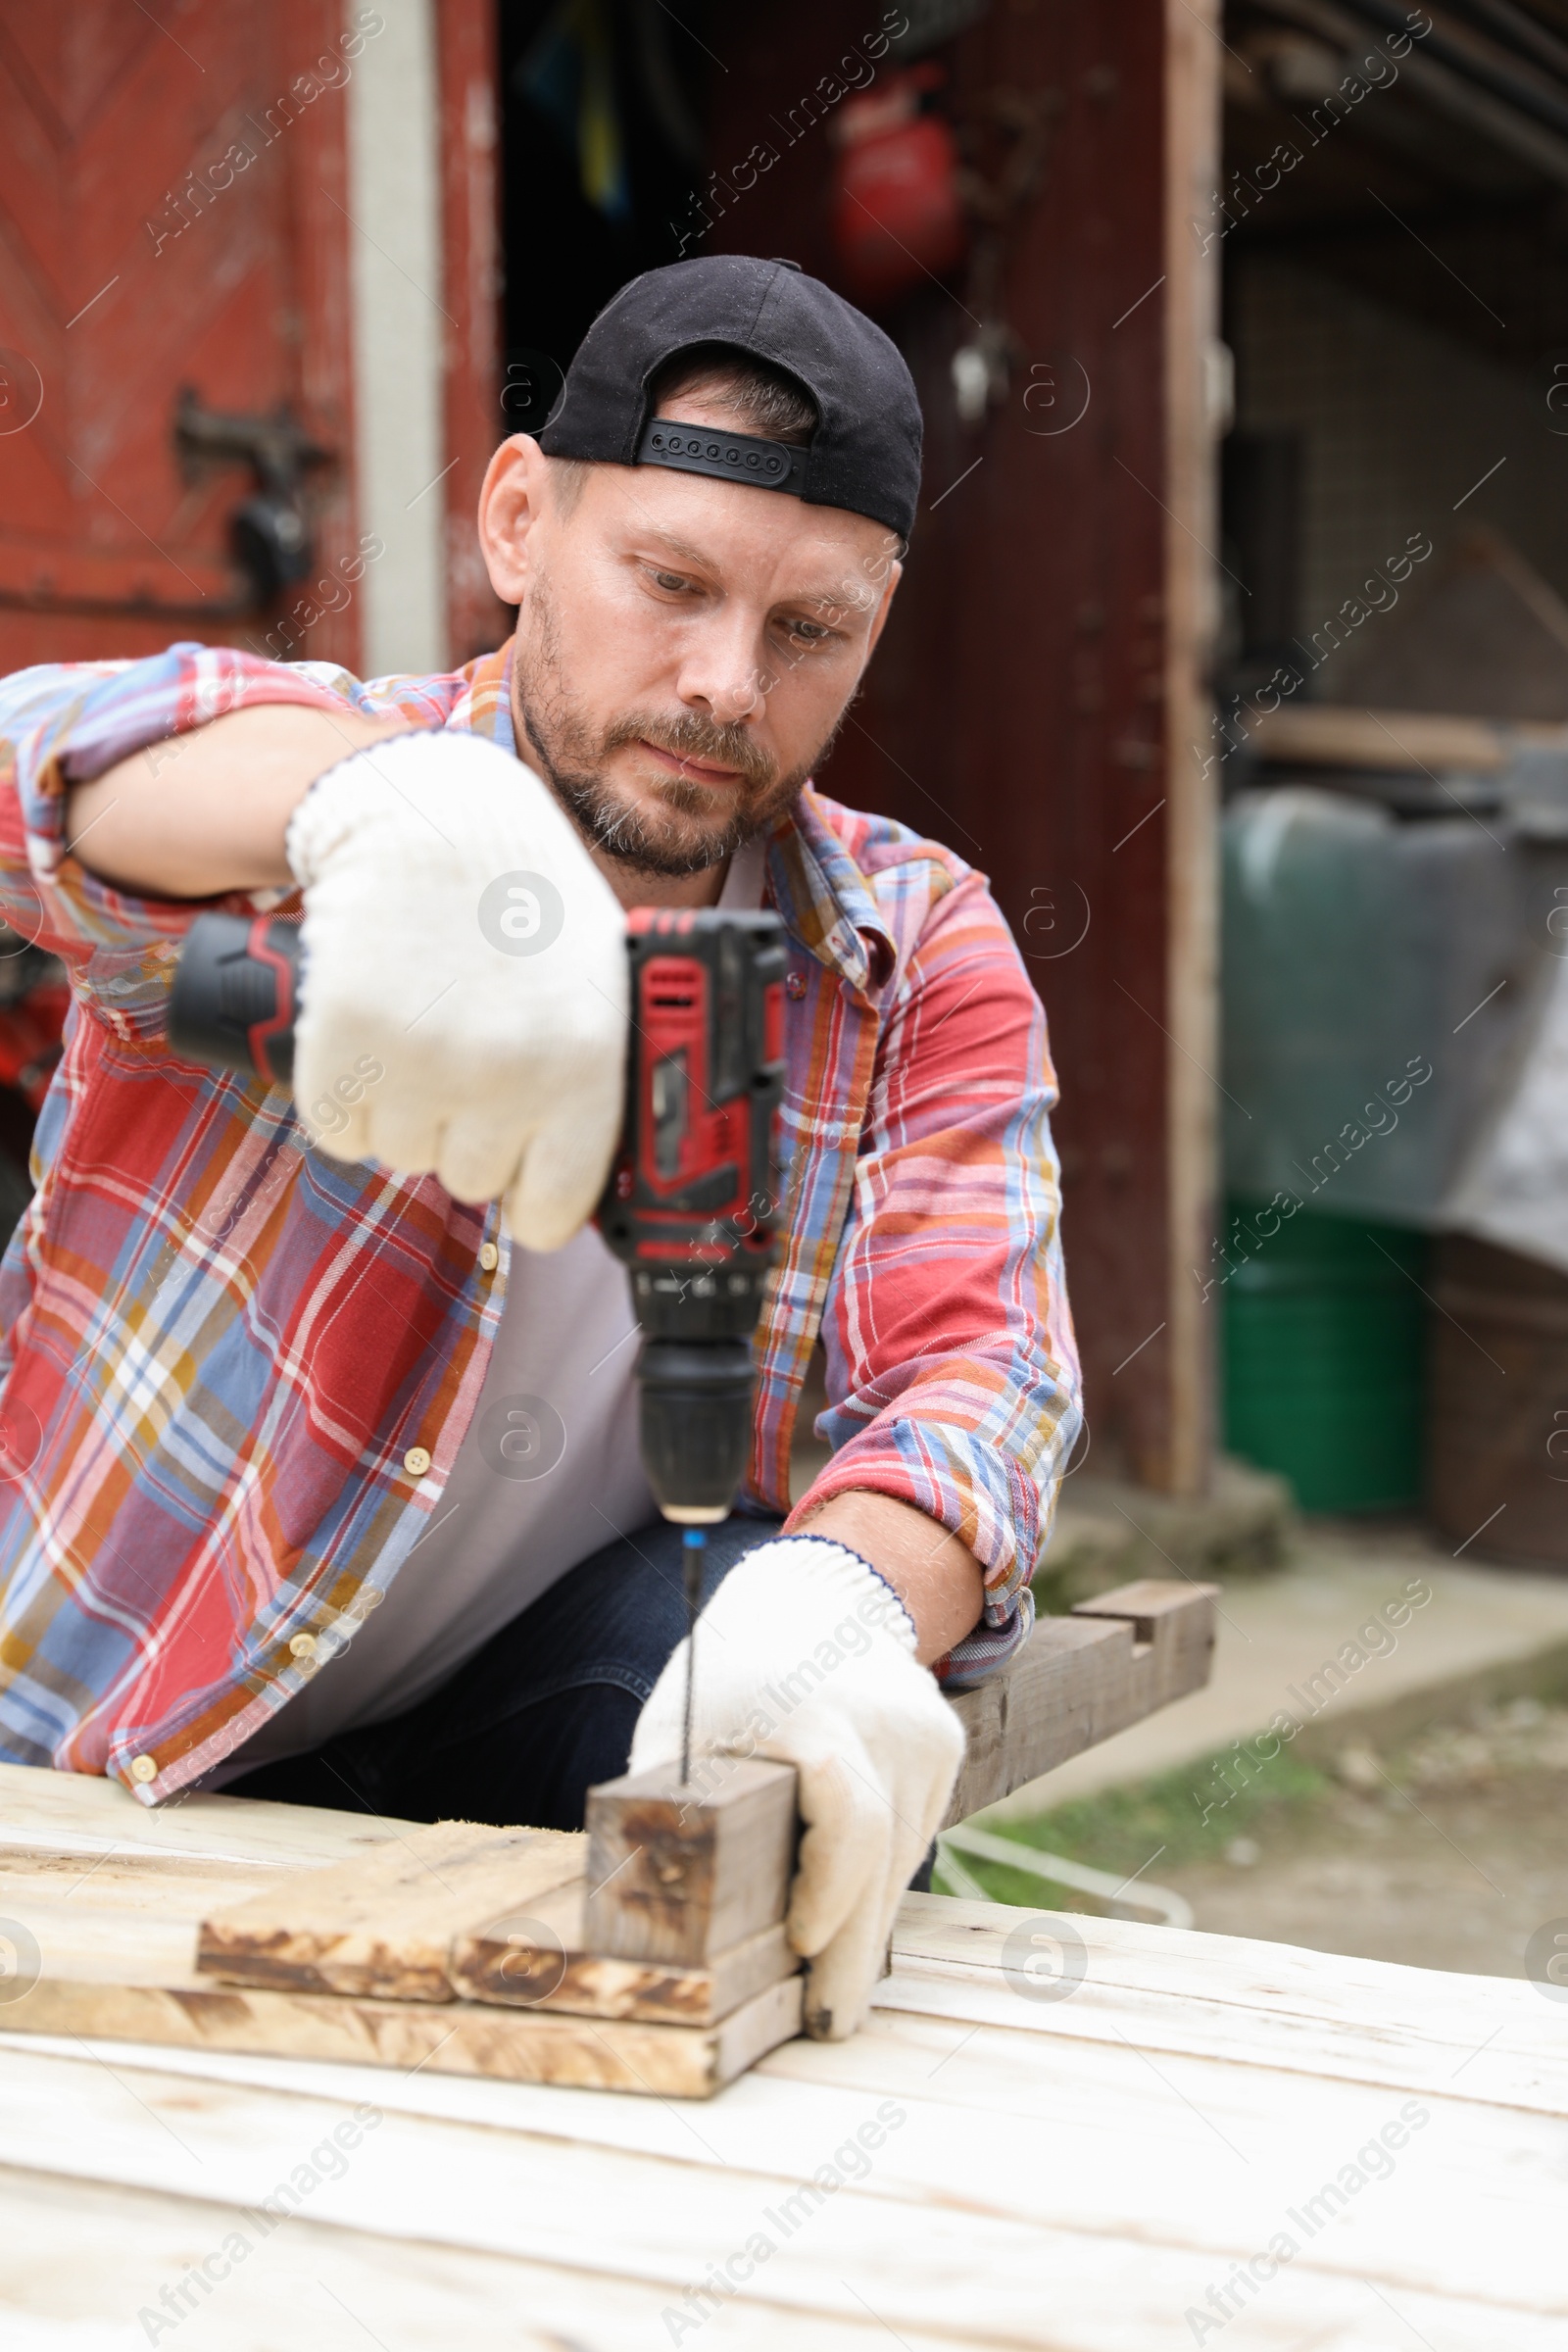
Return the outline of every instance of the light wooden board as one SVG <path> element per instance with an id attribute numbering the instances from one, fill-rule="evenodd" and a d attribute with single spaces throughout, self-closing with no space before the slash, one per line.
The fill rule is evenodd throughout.
<path id="1" fill-rule="evenodd" d="M 251 2210 L 207 2199 L 0 2168 L 0 2340 L 9 2352 L 142 2352 L 183 2284 L 187 2300 L 174 2336 L 153 2335 L 206 2352 L 452 2352 L 459 2343 L 510 2352 L 649 2352 L 670 2341 L 662 2314 L 670 2297 L 657 2285 L 604 2277 L 593 2280 L 591 2337 L 581 2275 L 553 2265 L 408 2239 L 390 2257 L 384 2238 L 364 2230 L 293 2216 L 286 2226 L 264 2226 Z M 886 2334 L 867 2319 L 814 2323 L 811 2352 L 885 2352 Z M 748 2352 L 797 2352 L 799 2318 L 786 2309 L 741 2314 Z M 720 2314 L 705 2333 L 706 2345 L 736 2345 L 732 2316 Z"/>
<path id="2" fill-rule="evenodd" d="M 0 1923 L 17 1922 L 38 1946 L 39 1982 L 0 2006 L 0 2022 L 13 2030 L 349 2061 L 701 2100 L 800 2029 L 801 1984 L 779 1931 L 696 1971 L 593 1961 L 579 1953 L 540 2000 L 516 1986 L 508 2005 L 455 1997 L 449 1969 L 458 1937 L 471 1935 L 476 1966 L 501 1970 L 513 1954 L 499 1905 L 537 1907 L 562 1891 L 581 1919 L 585 1838 L 558 1833 L 501 1832 L 462 1824 L 399 1825 L 376 1844 L 317 1835 L 308 1811 L 275 1807 L 282 1820 L 235 1822 L 249 1862 L 182 1848 L 102 1843 L 97 1852 L 51 1856 L 15 1818 L 0 1831 L 0 1891 L 11 1886 Z M 55 1776 L 32 1773 L 20 1793 L 43 1792 L 45 1823 L 52 1825 Z M 302 1874 L 282 1868 L 297 1825 L 314 1863 Z M 212 1972 L 211 1961 L 238 1963 L 252 1982 L 225 1984 Z M 97 1783 L 94 1806 L 121 1792 Z"/>
<path id="3" fill-rule="evenodd" d="M 142 1806 L 118 1784 L 95 1776 L 51 1772 L 0 1763 L 0 1852 L 19 1853 L 30 1848 L 56 1854 L 82 1853 L 89 1862 L 110 1856 L 154 1855 L 170 1863 L 222 1860 L 291 1871 L 344 1860 L 406 1833 L 412 1825 L 375 1816 L 216 1795 L 184 1795 L 158 1809 Z"/>
<path id="4" fill-rule="evenodd" d="M 569 2084 L 580 2089 L 614 2089 L 668 2098 L 705 2099 L 801 2029 L 802 1980 L 792 1976 L 769 1985 L 713 2025 L 698 2026 L 595 2018 L 460 2001 L 441 2003 L 267 1990 L 245 1986 L 132 1984 L 45 1977 L 0 2011 L 9 2031 L 366 2064 L 405 2072 L 423 2069 L 512 2081 Z"/>
<path id="5" fill-rule="evenodd" d="M 695 2339 L 682 2328 L 683 2310 L 669 2287 L 617 2276 L 584 2277 L 561 2265 L 407 2239 L 392 2251 L 370 2231 L 298 2217 L 264 2238 L 248 2210 L 172 2194 L 0 2171 L 0 2233 L 8 2252 L 0 2288 L 0 2332 L 9 2352 L 131 2352 L 149 2339 L 137 2316 L 219 2253 L 218 2283 L 208 2295 L 187 2288 L 194 2309 L 180 2323 L 177 2341 L 207 2352 L 336 2352 L 371 2340 L 388 2352 L 451 2352 L 459 2341 L 531 2352 L 641 2352 Z M 963 2336 L 925 2328 L 899 2330 L 906 2346 L 1048 2343 L 1057 2352 L 1148 2352 L 1193 2340 L 1168 2324 L 1189 2284 L 1179 2257 L 1149 2247 L 1127 2266 L 1120 2310 L 1112 2311 L 1102 2290 L 1108 2254 L 1064 2235 L 1042 2253 L 1041 2302 L 1050 2302 L 1051 2331 L 1024 2340 L 993 2333 L 978 2280 L 973 2321 Z M 870 2311 L 804 2312 L 759 2287 L 741 2303 L 716 2308 L 703 2325 L 700 2343 L 732 2352 L 889 2352 L 889 2330 Z M 1297 2318 L 1266 2332 L 1268 2309 L 1228 2332 L 1244 2352 L 1265 2345 L 1283 2352 L 1369 2352 L 1397 2344 L 1396 2320 L 1357 2286 L 1316 2281 L 1318 2329 L 1305 2334 Z M 1399 2295 L 1399 2310 L 1437 2352 L 1556 2352 L 1545 2326 L 1528 2335 L 1516 2320 L 1494 2335 L 1494 2309 L 1416 2292 Z M 243 2264 L 222 2277 L 224 2239 L 237 2230 L 247 2243 Z M 862 2301 L 877 2293 L 863 2267 L 847 2275 Z M 61 2309 L 59 2320 L 40 2316 L 39 2305 Z M 1406 2326 L 1403 2346 L 1420 2348 Z"/>

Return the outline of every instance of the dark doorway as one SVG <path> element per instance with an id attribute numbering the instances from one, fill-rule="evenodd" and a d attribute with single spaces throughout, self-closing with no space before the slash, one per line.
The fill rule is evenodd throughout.
<path id="1" fill-rule="evenodd" d="M 697 0 L 681 7 L 679 22 L 656 0 L 507 0 L 500 11 L 506 348 L 502 399 L 507 430 L 535 430 L 545 419 L 570 358 L 599 309 L 632 276 L 677 259 L 677 236 L 670 224 L 686 216 L 706 171 L 706 124 L 712 58 L 706 46 L 710 9 Z"/>

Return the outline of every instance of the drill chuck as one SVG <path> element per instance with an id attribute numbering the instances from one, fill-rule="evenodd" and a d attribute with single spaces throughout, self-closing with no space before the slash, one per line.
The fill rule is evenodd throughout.
<path id="1" fill-rule="evenodd" d="M 700 1341 L 646 1339 L 639 1357 L 641 1452 L 650 1487 L 663 1516 L 681 1525 L 705 1525 L 724 1520 L 745 1475 L 752 1447 L 754 1376 L 750 1339 Z"/>

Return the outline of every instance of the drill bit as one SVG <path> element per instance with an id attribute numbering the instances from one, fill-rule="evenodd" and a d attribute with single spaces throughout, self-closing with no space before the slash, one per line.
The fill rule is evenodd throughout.
<path id="1" fill-rule="evenodd" d="M 701 1600 L 707 1539 L 704 1527 L 688 1525 L 683 1530 L 683 1565 L 687 1619 L 687 1650 L 683 1717 L 681 1766 L 681 1787 L 690 1784 L 691 1744 L 694 1693 L 695 1630 Z"/>

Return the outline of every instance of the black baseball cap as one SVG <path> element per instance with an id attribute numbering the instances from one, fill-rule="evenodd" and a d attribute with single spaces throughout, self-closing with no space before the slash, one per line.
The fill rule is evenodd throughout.
<path id="1" fill-rule="evenodd" d="M 789 262 L 716 254 L 646 271 L 621 289 L 596 318 L 568 368 L 560 398 L 537 439 L 548 456 L 626 465 L 656 464 L 790 492 L 808 502 L 864 514 L 906 538 L 912 528 L 919 489 L 922 418 L 907 364 L 887 335 L 854 306 Z M 819 421 L 807 446 L 799 448 L 747 435 L 671 424 L 651 415 L 650 385 L 666 364 L 688 350 L 719 345 L 768 363 L 795 378 L 815 403 Z"/>

